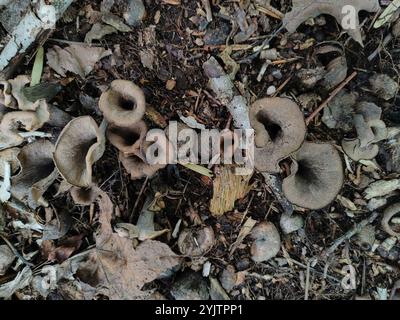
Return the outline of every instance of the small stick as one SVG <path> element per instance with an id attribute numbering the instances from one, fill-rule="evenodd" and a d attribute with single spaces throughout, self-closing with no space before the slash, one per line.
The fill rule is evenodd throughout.
<path id="1" fill-rule="evenodd" d="M 289 82 L 293 77 L 293 75 L 292 75 L 286 79 L 277 89 L 276 91 L 273 95 L 273 97 L 276 97 L 283 89 Z"/>
<path id="2" fill-rule="evenodd" d="M 7 238 L 0 233 L 0 237 L 6 244 L 17 258 L 18 258 L 26 265 L 30 267 L 33 267 L 34 265 L 26 260 L 8 240 Z"/>
<path id="3" fill-rule="evenodd" d="M 352 237 L 361 230 L 361 229 L 370 224 L 377 218 L 379 214 L 377 212 L 373 212 L 370 217 L 361 221 L 361 222 L 357 224 L 351 229 L 342 236 L 335 240 L 331 246 L 324 250 L 321 254 L 321 256 L 325 258 L 332 254 L 339 246 L 341 244 L 346 240 L 350 239 Z"/>
<path id="4" fill-rule="evenodd" d="M 129 222 L 132 223 L 134 214 L 135 212 L 141 197 L 144 191 L 146 186 L 149 179 L 147 176 L 142 186 L 138 196 L 136 200 L 133 208 L 129 218 Z"/>
<path id="5" fill-rule="evenodd" d="M 208 22 L 211 22 L 213 19 L 212 12 L 209 0 L 201 0 L 206 12 L 206 17 Z"/>
<path id="6" fill-rule="evenodd" d="M 343 89 L 352 79 L 356 77 L 357 73 L 355 70 L 351 75 L 342 82 L 329 96 L 306 120 L 306 125 L 309 125 L 311 122 L 326 105 Z"/>

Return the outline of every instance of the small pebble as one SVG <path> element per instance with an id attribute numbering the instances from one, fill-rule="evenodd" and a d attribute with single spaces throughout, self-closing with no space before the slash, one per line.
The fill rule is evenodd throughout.
<path id="1" fill-rule="evenodd" d="M 276 92 L 276 88 L 275 86 L 271 86 L 269 87 L 268 87 L 267 91 L 267 95 L 270 96 L 271 96 Z"/>
<path id="2" fill-rule="evenodd" d="M 282 214 L 281 217 L 280 222 L 280 226 L 282 230 L 285 234 L 289 234 L 294 232 L 302 228 L 304 224 L 304 220 L 303 219 L 300 215 L 294 214 L 290 216 L 286 214 Z"/>
<path id="3" fill-rule="evenodd" d="M 170 292 L 173 297 L 177 300 L 208 300 L 209 296 L 208 286 L 206 281 L 201 274 L 191 271 L 186 271 L 178 277 L 174 283 Z"/>

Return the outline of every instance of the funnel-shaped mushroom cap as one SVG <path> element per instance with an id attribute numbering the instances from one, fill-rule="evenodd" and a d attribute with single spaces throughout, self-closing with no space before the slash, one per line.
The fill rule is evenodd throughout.
<path id="1" fill-rule="evenodd" d="M 174 156 L 174 148 L 165 135 L 163 131 L 160 130 L 153 138 L 157 138 L 153 142 L 145 141 L 141 147 L 142 152 L 126 156 L 121 151 L 119 154 L 119 159 L 124 167 L 131 176 L 131 180 L 139 179 L 145 177 L 151 177 L 159 170 L 165 167 L 169 163 L 171 163 Z M 160 158 L 149 159 L 148 156 L 152 156 L 157 154 Z"/>
<path id="2" fill-rule="evenodd" d="M 353 160 L 355 161 L 364 160 L 370 160 L 374 158 L 378 155 L 379 151 L 379 149 L 378 145 L 374 144 L 369 144 L 364 147 L 361 147 L 361 143 L 360 139 L 356 138 L 358 139 L 343 139 L 342 142 L 342 146 L 343 150 L 346 154 L 348 156 Z"/>
<path id="3" fill-rule="evenodd" d="M 100 190 L 97 186 L 93 186 L 89 188 L 85 188 L 73 187 L 70 189 L 70 193 L 73 200 L 75 204 L 82 205 L 86 206 L 91 204 L 96 201 L 96 200 L 99 195 Z"/>
<path id="4" fill-rule="evenodd" d="M 147 127 L 144 121 L 140 121 L 129 127 L 122 127 L 114 125 L 110 125 L 107 130 L 107 137 L 111 144 L 126 155 L 135 154 L 139 152 L 142 145 L 145 139 L 147 131 Z"/>
<path id="5" fill-rule="evenodd" d="M 24 141 L 23 137 L 20 135 L 21 131 L 34 131 L 42 127 L 49 119 L 50 115 L 48 109 L 47 103 L 44 100 L 38 107 L 35 111 L 16 111 L 10 112 L 5 114 L 1 120 L 0 127 L 0 150 L 19 145 Z"/>
<path id="6" fill-rule="evenodd" d="M 250 121 L 252 126 L 255 131 L 255 167 L 260 171 L 274 173 L 279 172 L 279 161 L 299 149 L 304 140 L 306 132 L 306 127 L 303 114 L 296 103 L 286 98 L 265 98 L 255 102 L 251 107 L 250 112 Z"/>
<path id="7" fill-rule="evenodd" d="M 322 144 L 305 142 L 299 150 L 294 155 L 294 160 L 291 169 L 291 175 L 284 179 L 282 187 L 284 194 L 290 202 L 300 207 L 317 210 L 324 207 L 333 201 L 339 192 L 344 181 L 343 164 L 340 156 L 337 150 L 331 144 Z"/>
<path id="8" fill-rule="evenodd" d="M 35 208 L 40 205 L 46 205 L 45 201 L 42 197 L 44 193 L 57 177 L 58 173 L 54 165 L 53 158 L 52 158 L 54 147 L 48 140 L 38 140 L 23 147 L 18 155 L 18 159 L 21 165 L 21 170 L 19 174 L 12 179 L 12 185 L 11 192 L 14 197 L 25 203 L 31 208 Z"/>
<path id="9" fill-rule="evenodd" d="M 141 120 L 145 112 L 145 97 L 142 90 L 132 82 L 125 80 L 116 80 L 111 83 L 111 87 L 101 95 L 99 102 L 99 107 L 105 119 L 109 122 L 118 126 L 127 127 Z"/>
<path id="10" fill-rule="evenodd" d="M 105 144 L 104 132 L 97 125 L 93 118 L 89 116 L 83 116 L 74 119 L 69 122 L 61 132 L 55 147 L 54 158 L 55 165 L 65 180 L 72 185 L 80 187 L 88 187 L 92 185 L 92 165 L 104 154 Z"/>

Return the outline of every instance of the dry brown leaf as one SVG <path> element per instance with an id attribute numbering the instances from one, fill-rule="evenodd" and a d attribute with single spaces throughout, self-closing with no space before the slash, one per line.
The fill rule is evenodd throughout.
<path id="1" fill-rule="evenodd" d="M 66 72 L 72 72 L 79 75 L 83 78 L 89 74 L 93 70 L 95 63 L 103 58 L 112 54 L 111 50 L 105 50 L 104 48 L 96 47 L 91 47 L 84 45 L 71 45 L 63 49 L 58 46 L 55 46 L 47 52 L 46 56 L 48 61 L 48 65 L 59 74 L 64 77 L 66 76 Z"/>
<path id="2" fill-rule="evenodd" d="M 235 201 L 244 197 L 250 191 L 252 187 L 249 183 L 249 181 L 252 175 L 236 175 L 234 167 L 226 166 L 220 166 L 220 174 L 216 175 L 213 185 L 213 197 L 210 203 L 210 212 L 215 216 L 219 216 L 233 209 L 235 204 Z"/>
<path id="3" fill-rule="evenodd" d="M 178 266 L 180 261 L 179 257 L 165 244 L 157 241 L 149 240 L 144 241 L 136 248 L 134 248 L 131 240 L 121 237 L 112 231 L 111 223 L 113 208 L 113 204 L 106 194 L 103 192 L 98 202 L 100 210 L 100 215 L 99 220 L 101 224 L 100 230 L 96 236 L 96 257 L 98 269 L 97 274 L 99 281 L 98 288 L 98 292 L 107 296 L 111 299 L 144 299 L 149 296 L 151 292 L 141 290 L 144 285 L 156 279 L 166 272 Z"/>
<path id="4" fill-rule="evenodd" d="M 346 30 L 351 37 L 362 45 L 362 39 L 359 20 L 358 13 L 363 10 L 370 12 L 376 12 L 380 9 L 379 0 L 355 0 L 351 1 L 347 0 L 321 0 L 317 1 L 313 0 L 293 0 L 293 6 L 291 11 L 285 14 L 283 21 L 283 24 L 290 33 L 295 32 L 300 25 L 307 20 L 318 16 L 322 14 L 328 14 L 334 17 L 341 26 L 342 22 L 342 19 L 346 17 L 348 13 L 346 10 L 342 11 L 344 6 L 349 5 L 354 6 L 356 13 L 355 22 L 356 24 L 354 29 L 350 28 Z"/>

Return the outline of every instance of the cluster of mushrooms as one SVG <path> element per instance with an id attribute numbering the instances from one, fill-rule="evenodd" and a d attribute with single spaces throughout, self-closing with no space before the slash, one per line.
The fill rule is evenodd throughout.
<path id="1" fill-rule="evenodd" d="M 342 161 L 339 153 L 334 146 L 328 143 L 317 143 L 304 141 L 307 131 L 303 113 L 295 102 L 286 98 L 265 98 L 256 101 L 250 108 L 250 122 L 255 132 L 255 168 L 262 172 L 274 174 L 281 172 L 279 164 L 282 160 L 290 158 L 292 162 L 290 166 L 290 174 L 283 179 L 282 188 L 284 194 L 291 203 L 301 207 L 315 210 L 325 207 L 335 199 L 342 187 L 344 180 L 344 171 Z"/>
<path id="2" fill-rule="evenodd" d="M 72 117 L 57 107 L 47 102 L 45 98 L 40 98 L 33 101 L 27 98 L 24 89 L 30 81 L 29 77 L 24 75 L 11 80 L 0 82 L 0 175 L 3 179 L 2 188 L 2 203 L 13 197 L 33 209 L 48 204 L 43 195 L 60 174 L 63 180 L 58 190 L 69 190 L 75 203 L 85 205 L 92 203 L 96 198 L 100 190 L 94 181 L 92 172 L 94 163 L 101 158 L 104 152 L 106 136 L 119 151 L 119 159 L 133 180 L 152 176 L 166 164 L 148 164 L 145 155 L 147 149 L 155 142 L 159 148 L 165 146 L 162 134 L 153 142 L 145 141 L 147 126 L 142 120 L 146 108 L 144 95 L 141 89 L 131 82 L 124 80 L 113 81 L 110 88 L 101 95 L 99 107 L 105 117 L 99 126 L 91 116 Z M 51 134 L 39 131 L 44 125 L 47 132 L 60 132 L 55 142 Z M 33 142 L 26 144 L 21 148 L 18 147 L 33 138 Z"/>

